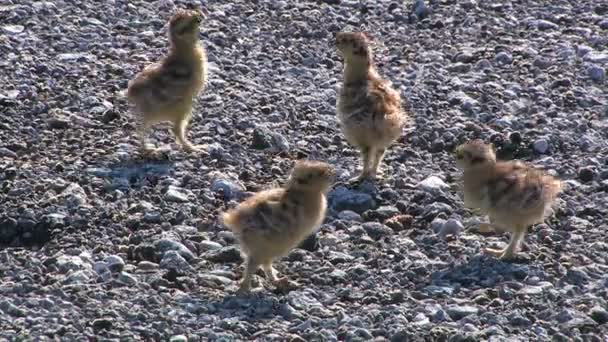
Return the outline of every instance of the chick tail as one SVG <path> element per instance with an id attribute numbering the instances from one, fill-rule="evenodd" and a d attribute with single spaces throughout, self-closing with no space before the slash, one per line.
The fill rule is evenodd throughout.
<path id="1" fill-rule="evenodd" d="M 229 212 L 224 212 L 221 216 L 221 220 L 222 224 L 228 228 L 235 233 L 236 233 L 241 230 L 240 229 L 240 225 L 238 223 L 238 216 L 235 211 L 227 211 Z"/>

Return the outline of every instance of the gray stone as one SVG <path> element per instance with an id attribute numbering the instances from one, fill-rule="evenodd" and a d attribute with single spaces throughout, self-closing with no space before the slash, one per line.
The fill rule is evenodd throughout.
<path id="1" fill-rule="evenodd" d="M 245 187 L 239 182 L 230 181 L 230 180 L 222 178 L 217 178 L 212 181 L 211 188 L 212 192 L 217 192 L 222 191 L 226 202 L 239 197 L 245 192 Z"/>
<path id="2" fill-rule="evenodd" d="M 138 282 L 137 278 L 131 274 L 126 272 L 120 272 L 117 278 L 116 279 L 118 282 L 127 286 L 132 286 L 137 284 Z"/>
<path id="3" fill-rule="evenodd" d="M 470 315 L 477 315 L 478 311 L 479 311 L 477 307 L 466 305 L 453 305 L 448 307 L 446 311 L 449 316 L 455 321 L 457 321 L 461 319 Z"/>
<path id="4" fill-rule="evenodd" d="M 86 204 L 88 199 L 86 194 L 83 188 L 79 184 L 75 183 L 71 183 L 61 192 L 61 197 L 64 198 L 66 206 L 73 208 L 84 205 Z"/>
<path id="5" fill-rule="evenodd" d="M 189 200 L 187 194 L 181 188 L 173 186 L 169 186 L 168 189 L 165 194 L 165 198 L 167 201 L 176 202 L 188 202 Z"/>
<path id="6" fill-rule="evenodd" d="M 417 185 L 420 188 L 426 191 L 434 191 L 448 189 L 449 185 L 445 183 L 442 179 L 436 176 L 431 176 L 426 178 Z"/>
<path id="7" fill-rule="evenodd" d="M 348 189 L 343 186 L 339 186 L 330 191 L 327 197 L 328 201 L 330 207 L 339 212 L 345 210 L 350 210 L 360 214 L 375 207 L 376 203 L 370 194 Z"/>
<path id="8" fill-rule="evenodd" d="M 211 261 L 220 263 L 235 262 L 242 262 L 243 258 L 242 257 L 239 249 L 235 246 L 228 246 L 220 249 L 214 250 L 207 253 L 206 258 Z"/>
<path id="9" fill-rule="evenodd" d="M 184 258 L 189 261 L 195 259 L 195 255 L 183 244 L 177 241 L 171 239 L 165 238 L 160 239 L 155 242 L 155 247 L 161 254 L 165 254 L 169 251 L 176 251 Z"/>
<path id="10" fill-rule="evenodd" d="M 454 219 L 448 219 L 443 225 L 439 233 L 440 237 L 444 238 L 444 239 L 449 235 L 455 236 L 459 234 L 464 228 L 463 224 L 458 220 Z"/>
<path id="11" fill-rule="evenodd" d="M 590 66 L 587 70 L 587 72 L 590 78 L 595 82 L 599 83 L 603 83 L 606 77 L 606 72 L 604 68 L 597 66 Z"/>
<path id="12" fill-rule="evenodd" d="M 198 245 L 199 251 L 203 251 L 203 252 L 221 249 L 222 247 L 223 246 L 219 243 L 212 241 L 206 240 L 204 240 L 198 243 Z"/>
<path id="13" fill-rule="evenodd" d="M 115 255 L 109 255 L 103 260 L 106 262 L 108 269 L 112 272 L 116 273 L 121 272 L 124 268 L 125 267 L 125 263 L 123 259 L 119 256 Z"/>
<path id="14" fill-rule="evenodd" d="M 353 211 L 349 210 L 344 210 L 340 212 L 339 211 L 338 217 L 340 220 L 349 221 L 359 222 L 363 222 L 362 216 Z"/>
<path id="15" fill-rule="evenodd" d="M 16 153 L 9 149 L 5 147 L 0 147 L 0 157 L 6 157 L 13 158 L 13 159 L 18 157 L 18 155 Z"/>
<path id="16" fill-rule="evenodd" d="M 608 61 L 608 53 L 598 52 L 591 52 L 587 54 L 586 54 L 583 59 L 590 62 L 600 64 L 607 63 Z"/>
<path id="17" fill-rule="evenodd" d="M 541 138 L 539 139 L 538 139 L 533 143 L 533 147 L 535 151 L 541 154 L 543 154 L 547 152 L 549 148 L 549 144 L 546 138 Z"/>
<path id="18" fill-rule="evenodd" d="M 6 25 L 2 26 L 2 28 L 3 31 L 8 34 L 18 34 L 23 32 L 25 28 L 24 26 L 20 25 Z"/>
<path id="19" fill-rule="evenodd" d="M 394 230 L 389 227 L 383 224 L 376 222 L 367 222 L 362 224 L 362 226 L 368 235 L 372 238 L 377 240 L 385 236 L 388 236 L 394 234 Z"/>
<path id="20" fill-rule="evenodd" d="M 173 270 L 179 274 L 184 274 L 193 269 L 187 261 L 183 258 L 181 254 L 174 250 L 168 250 L 164 255 L 159 265 L 162 269 Z"/>
<path id="21" fill-rule="evenodd" d="M 502 65 L 507 65 L 512 63 L 513 62 L 513 58 L 511 54 L 505 51 L 502 51 L 497 54 L 496 53 L 495 59 L 496 63 Z"/>

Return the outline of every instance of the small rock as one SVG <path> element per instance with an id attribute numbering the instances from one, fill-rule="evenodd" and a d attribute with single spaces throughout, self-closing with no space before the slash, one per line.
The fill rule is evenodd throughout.
<path id="1" fill-rule="evenodd" d="M 107 265 L 108 268 L 111 272 L 116 273 L 120 272 L 124 269 L 125 265 L 125 264 L 123 260 L 120 256 L 114 255 L 108 255 L 104 260 Z"/>
<path id="2" fill-rule="evenodd" d="M 592 63 L 602 64 L 608 62 L 608 53 L 602 53 L 590 52 L 584 56 L 584 60 L 588 61 Z"/>
<path id="3" fill-rule="evenodd" d="M 199 283 L 205 286 L 212 288 L 217 288 L 222 289 L 231 284 L 233 281 L 229 278 L 217 275 L 209 274 L 202 274 L 196 279 L 200 282 Z"/>
<path id="4" fill-rule="evenodd" d="M 187 195 L 185 194 L 181 188 L 173 186 L 169 186 L 167 191 L 165 194 L 165 198 L 167 201 L 176 202 L 188 202 L 189 200 Z"/>
<path id="5" fill-rule="evenodd" d="M 394 233 L 392 229 L 385 225 L 377 222 L 367 222 L 363 224 L 362 225 L 363 228 L 369 236 L 374 239 L 377 240 L 385 236 L 391 235 Z"/>
<path id="6" fill-rule="evenodd" d="M 158 240 L 155 244 L 155 248 L 162 254 L 166 254 L 167 251 L 176 251 L 184 258 L 189 261 L 195 259 L 195 255 L 183 244 L 179 242 L 166 238 Z"/>
<path id="7" fill-rule="evenodd" d="M 589 77 L 595 82 L 599 83 L 603 83 L 606 77 L 606 73 L 605 69 L 597 66 L 590 66 L 587 70 Z"/>
<path id="8" fill-rule="evenodd" d="M 454 219 L 448 219 L 442 226 L 442 227 L 439 234 L 441 238 L 445 239 L 448 235 L 457 236 L 464 228 L 463 224 L 458 220 Z"/>
<path id="9" fill-rule="evenodd" d="M 415 0 L 412 10 L 412 13 L 416 15 L 420 21 L 421 20 L 422 20 L 430 15 L 431 11 L 426 5 L 424 1 L 425 0 Z"/>
<path id="10" fill-rule="evenodd" d="M 448 189 L 449 185 L 445 183 L 442 179 L 436 176 L 430 176 L 425 179 L 418 184 L 417 186 L 422 189 L 430 192 L 439 190 Z"/>
<path id="11" fill-rule="evenodd" d="M 48 123 L 50 128 L 53 129 L 66 129 L 70 126 L 70 122 L 67 118 L 61 117 L 53 117 L 49 119 Z"/>
<path id="12" fill-rule="evenodd" d="M 113 324 L 113 323 L 112 319 L 108 318 L 99 318 L 101 319 L 97 319 L 93 320 L 92 325 L 94 329 L 99 330 L 107 329 L 108 330 L 112 328 Z"/>
<path id="13" fill-rule="evenodd" d="M 455 321 L 457 321 L 467 316 L 471 315 L 475 315 L 477 314 L 479 310 L 475 307 L 466 305 L 461 306 L 459 305 L 454 305 L 447 308 L 447 314 Z"/>
<path id="14" fill-rule="evenodd" d="M 593 308 L 592 308 L 591 312 L 590 317 L 599 324 L 603 324 L 608 323 L 608 311 L 601 307 L 597 306 Z"/>
<path id="15" fill-rule="evenodd" d="M 349 210 L 344 210 L 338 213 L 338 218 L 341 220 L 346 221 L 363 222 L 362 216 L 353 211 Z"/>
<path id="16" fill-rule="evenodd" d="M 446 220 L 440 217 L 437 217 L 433 219 L 431 223 L 431 227 L 435 233 L 439 234 L 441 231 L 446 221 Z"/>
<path id="17" fill-rule="evenodd" d="M 366 211 L 374 208 L 377 205 L 371 195 L 362 192 L 351 190 L 343 186 L 338 186 L 328 193 L 327 199 L 330 207 L 339 212 L 345 210 L 350 210 L 360 214 Z"/>
<path id="18" fill-rule="evenodd" d="M 511 54 L 505 51 L 502 51 L 497 54 L 496 53 L 495 59 L 496 63 L 500 65 L 509 65 L 513 62 L 513 58 Z"/>
<path id="19" fill-rule="evenodd" d="M 243 260 L 239 249 L 235 246 L 227 246 L 229 247 L 224 247 L 218 250 L 215 250 L 208 253 L 207 254 L 206 258 L 212 262 L 225 263 L 242 262 Z"/>
<path id="20" fill-rule="evenodd" d="M 170 337 L 169 342 L 188 342 L 188 338 L 184 335 L 177 335 Z"/>
<path id="21" fill-rule="evenodd" d="M 1 27 L 3 31 L 9 34 L 17 34 L 23 32 L 25 28 L 21 25 L 5 25 Z"/>
<path id="22" fill-rule="evenodd" d="M 225 201 L 229 201 L 235 199 L 239 197 L 244 193 L 245 189 L 243 185 L 238 182 L 234 182 L 223 178 L 219 178 L 214 179 L 211 185 L 211 190 L 214 192 L 218 192 L 222 191 Z"/>
<path id="23" fill-rule="evenodd" d="M 13 158 L 17 158 L 18 156 L 16 153 L 9 149 L 4 147 L 1 147 L 0 150 L 0 157 L 6 157 Z"/>
<path id="24" fill-rule="evenodd" d="M 549 144 L 546 138 L 540 138 L 533 143 L 533 147 L 535 151 L 541 154 L 543 154 L 547 152 L 549 148 Z"/>
<path id="25" fill-rule="evenodd" d="M 217 250 L 222 248 L 222 245 L 219 243 L 207 240 L 204 240 L 198 243 L 199 252 L 200 251 L 204 251 L 204 252 L 208 251 Z"/>
<path id="26" fill-rule="evenodd" d="M 535 26 L 540 30 L 555 30 L 559 28 L 560 27 L 556 24 L 546 20 L 539 19 L 534 21 L 533 24 Z"/>
<path id="27" fill-rule="evenodd" d="M 183 258 L 181 254 L 174 250 L 170 250 L 165 253 L 159 265 L 161 268 L 174 271 L 178 274 L 184 274 L 193 269 L 188 262 Z"/>
<path id="28" fill-rule="evenodd" d="M 116 280 L 120 283 L 125 285 L 128 286 L 132 286 L 137 284 L 138 282 L 137 278 L 131 274 L 126 272 L 120 272 Z"/>
<path id="29" fill-rule="evenodd" d="M 583 167 L 578 169 L 578 177 L 581 181 L 586 183 L 589 182 L 593 181 L 595 178 L 596 174 L 595 170 L 591 167 Z"/>

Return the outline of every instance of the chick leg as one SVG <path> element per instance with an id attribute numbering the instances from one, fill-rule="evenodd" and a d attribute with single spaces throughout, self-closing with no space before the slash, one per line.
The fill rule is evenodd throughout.
<path id="1" fill-rule="evenodd" d="M 270 280 L 270 281 L 274 283 L 278 281 L 277 273 L 276 269 L 274 269 L 271 263 L 266 263 L 268 264 L 263 265 L 263 269 L 266 275 Z"/>
<path id="2" fill-rule="evenodd" d="M 141 147 L 144 153 L 151 153 L 157 150 L 153 145 L 146 143 L 146 134 L 150 127 L 154 124 L 153 120 L 144 117 L 140 117 L 138 121 L 137 128 L 137 133 L 140 141 Z"/>
<path id="3" fill-rule="evenodd" d="M 499 258 L 501 260 L 509 260 L 514 258 L 516 254 L 517 249 L 521 240 L 524 236 L 525 230 L 519 229 L 519 227 L 515 231 L 511 233 L 510 240 L 508 246 L 503 250 L 487 248 L 484 249 L 484 253 L 492 255 Z"/>
<path id="4" fill-rule="evenodd" d="M 373 156 L 373 163 L 370 171 L 373 178 L 374 177 L 375 178 L 378 174 L 382 174 L 382 171 L 380 166 L 383 158 L 385 154 L 386 150 L 385 148 L 380 148 L 375 150 L 375 152 Z"/>
<path id="5" fill-rule="evenodd" d="M 183 146 L 184 149 L 188 152 L 194 152 L 200 149 L 200 146 L 194 145 L 190 143 L 186 136 L 187 131 L 187 127 L 189 123 L 190 117 L 190 113 L 182 118 L 174 122 L 173 131 L 178 143 Z"/>
<path id="6" fill-rule="evenodd" d="M 350 179 L 350 182 L 358 182 L 368 177 L 370 173 L 371 153 L 371 149 L 367 146 L 361 147 L 360 152 L 360 153 L 363 165 L 363 168 L 359 176 Z"/>
<path id="7" fill-rule="evenodd" d="M 247 261 L 245 272 L 239 288 L 237 291 L 238 294 L 244 294 L 250 292 L 251 286 L 251 282 L 253 275 L 256 271 L 259 266 L 259 263 L 252 258 L 250 256 Z"/>
<path id="8" fill-rule="evenodd" d="M 516 255 L 517 250 L 519 247 L 520 243 L 524 236 L 526 230 L 518 228 L 515 232 L 511 233 L 511 237 L 510 242 L 509 244 L 500 257 L 501 260 L 508 260 L 513 259 Z"/>

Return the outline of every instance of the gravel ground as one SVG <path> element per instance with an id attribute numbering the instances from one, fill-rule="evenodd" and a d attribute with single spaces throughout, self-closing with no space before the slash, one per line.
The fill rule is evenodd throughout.
<path id="1" fill-rule="evenodd" d="M 144 161 L 139 155 L 132 117 L 120 92 L 142 67 L 162 55 L 167 47 L 165 22 L 175 8 L 187 5 L 185 1 L 61 1 L 3 0 L 0 5 L 0 272 L 0 337 L 10 339 L 90 338 L 132 340 L 230 340 L 355 341 L 372 339 L 445 341 L 508 340 L 605 341 L 608 335 L 608 199 L 608 117 L 606 69 L 608 65 L 608 5 L 600 1 L 503 1 L 447 0 L 413 4 L 394 1 L 299 1 L 263 0 L 207 1 L 202 34 L 210 59 L 210 80 L 195 109 L 190 136 L 194 143 L 207 144 L 206 154 L 186 155 L 162 126 L 154 132 L 155 141 L 175 147 L 162 161 Z M 329 195 L 328 217 L 318 233 L 276 265 L 279 272 L 300 284 L 294 289 L 275 289 L 260 275 L 255 281 L 266 288 L 248 298 L 233 296 L 243 269 L 234 237 L 217 223 L 217 214 L 255 191 L 283 182 L 296 158 L 326 159 L 337 167 L 341 182 L 355 175 L 360 159 L 336 128 L 335 103 L 342 65 L 332 44 L 336 30 L 366 30 L 375 36 L 378 67 L 400 90 L 416 122 L 386 155 L 386 181 L 352 188 L 339 183 Z M 477 232 L 480 217 L 465 209 L 456 188 L 459 175 L 450 152 L 456 144 L 474 136 L 494 142 L 501 158 L 520 158 L 551 170 L 567 183 L 552 217 L 529 233 L 520 260 L 508 264 L 480 254 L 482 246 L 505 245 L 509 236 Z"/>

